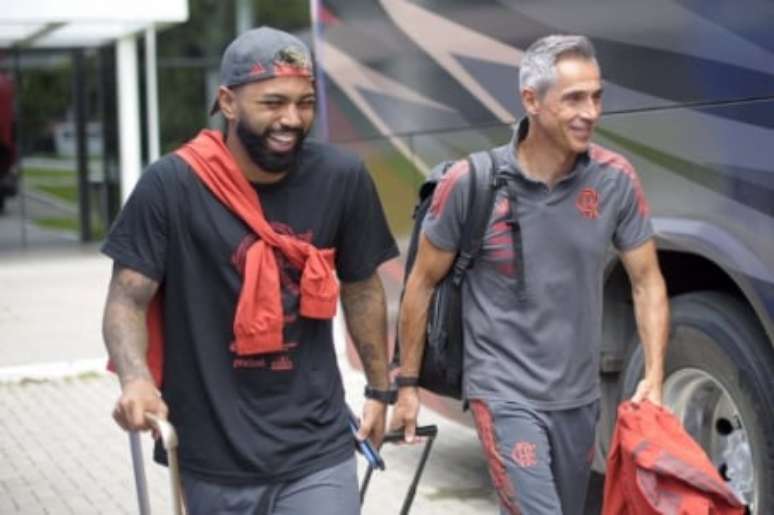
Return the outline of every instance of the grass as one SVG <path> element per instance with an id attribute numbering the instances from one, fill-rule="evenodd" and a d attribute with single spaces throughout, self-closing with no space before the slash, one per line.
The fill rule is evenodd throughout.
<path id="1" fill-rule="evenodd" d="M 60 200 L 73 204 L 77 203 L 78 197 L 78 191 L 75 170 L 58 170 L 43 168 L 25 168 L 23 172 L 25 181 L 28 187 L 44 192 Z"/>
<path id="2" fill-rule="evenodd" d="M 77 232 L 79 229 L 79 223 L 74 217 L 70 218 L 60 217 L 45 217 L 43 218 L 35 219 L 35 223 L 39 226 L 43 228 L 57 230 L 63 230 L 73 232 Z"/>
<path id="3" fill-rule="evenodd" d="M 37 168 L 25 167 L 23 170 L 24 177 L 28 180 L 34 181 L 36 182 L 42 180 L 55 179 L 60 180 L 64 178 L 68 179 L 75 184 L 75 170 L 63 170 L 44 168 Z"/>
<path id="4" fill-rule="evenodd" d="M 66 202 L 76 204 L 78 200 L 78 192 L 76 186 L 56 185 L 40 184 L 35 186 L 35 188 Z"/>
<path id="5" fill-rule="evenodd" d="M 38 226 L 42 228 L 60 231 L 66 231 L 74 233 L 78 233 L 80 229 L 79 220 L 75 217 L 45 217 L 33 220 Z M 106 229 L 103 223 L 99 220 L 92 219 L 92 238 L 96 240 L 102 239 L 106 234 Z"/>
<path id="6" fill-rule="evenodd" d="M 63 170 L 40 167 L 29 167 L 24 169 L 24 179 L 28 188 L 42 192 L 66 203 L 77 206 L 78 202 L 78 192 L 77 175 L 75 170 Z M 57 217 L 43 217 L 33 220 L 39 227 L 52 230 L 65 231 L 78 234 L 80 227 L 80 222 L 77 216 L 61 216 Z M 92 231 L 94 239 L 102 239 L 106 231 L 101 219 L 92 219 Z"/>

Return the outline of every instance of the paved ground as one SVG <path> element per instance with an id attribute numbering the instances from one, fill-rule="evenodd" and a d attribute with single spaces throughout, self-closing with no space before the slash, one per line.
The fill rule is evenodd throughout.
<path id="1" fill-rule="evenodd" d="M 118 390 L 114 377 L 93 374 L 74 378 L 0 385 L 0 479 L 0 514 L 88 514 L 137 513 L 137 508 L 127 438 L 109 419 L 109 413 Z M 477 441 L 472 431 L 438 419 L 441 430 L 414 505 L 413 514 L 444 514 L 495 513 L 495 503 L 488 486 L 485 466 L 478 453 Z M 365 514 L 394 514 L 399 512 L 400 504 L 420 454 L 420 447 L 386 446 L 382 453 L 388 467 L 388 471 L 376 473 L 371 481 L 364 509 Z M 146 459 L 153 513 L 169 513 L 166 470 Z M 143 438 L 145 454 L 150 452 L 150 438 Z M 359 459 L 362 478 L 364 461 Z M 347 384 L 362 383 L 356 380 Z"/>
<path id="2" fill-rule="evenodd" d="M 115 378 L 101 371 L 105 356 L 100 337 L 100 315 L 111 264 L 98 255 L 94 247 L 73 247 L 68 250 L 59 249 L 21 253 L 0 253 L 0 436 L 0 514 L 117 514 L 138 513 L 127 437 L 108 417 L 119 390 Z M 411 513 L 426 515 L 455 515 L 498 512 L 474 431 L 445 420 L 425 409 L 421 422 L 438 424 L 440 431 Z M 364 514 L 384 515 L 397 513 L 419 456 L 419 447 L 387 446 L 382 451 L 389 470 L 374 474 L 364 508 Z M 146 458 L 153 513 L 169 513 L 167 472 Z M 359 410 L 363 382 L 362 375 L 350 368 L 342 348 L 340 362 L 350 405 Z M 146 455 L 150 452 L 150 439 L 143 438 Z M 358 459 L 362 474 L 365 461 Z M 586 513 L 599 513 L 595 507 Z"/>
<path id="3" fill-rule="evenodd" d="M 100 336 L 101 311 L 111 263 L 97 253 L 95 247 L 72 247 L 0 254 L 0 428 L 0 514 L 88 514 L 137 513 L 137 508 L 127 436 L 115 426 L 108 415 L 119 390 L 115 378 L 101 371 L 105 358 Z M 469 513 L 495 507 L 487 488 L 484 464 L 477 456 L 473 431 L 439 419 L 444 437 L 436 443 L 436 453 L 454 449 L 456 459 L 466 462 L 467 480 L 463 489 L 454 488 L 460 473 L 451 474 L 431 460 L 415 504 L 415 513 Z M 392 446 L 383 450 L 390 472 L 376 474 L 371 483 L 364 513 L 397 513 L 400 506 L 396 491 L 402 495 L 419 454 L 419 449 Z M 167 513 L 169 501 L 166 470 L 154 464 L 146 457 L 153 513 Z M 351 370 L 342 352 L 341 364 L 352 406 L 358 408 L 364 382 L 360 373 Z M 459 454 L 455 449 L 466 439 L 468 449 Z M 150 439 L 144 438 L 145 455 L 150 453 Z"/>
<path id="4" fill-rule="evenodd" d="M 96 246 L 69 246 L 65 248 L 47 248 L 24 252 L 0 253 L 0 367 L 5 367 L 49 363 L 72 363 L 104 357 L 104 352 L 100 334 L 101 314 L 112 262 L 97 253 Z"/>
<path id="5" fill-rule="evenodd" d="M 24 245 L 30 248 L 40 248 L 55 245 L 60 246 L 63 242 L 75 243 L 77 236 L 71 232 L 51 230 L 39 227 L 30 220 L 38 208 L 47 209 L 46 205 L 36 201 L 36 198 L 29 196 L 25 198 L 26 220 L 22 215 L 21 196 L 17 196 L 6 200 L 6 211 L 0 215 L 0 253 L 7 253 L 12 252 Z"/>
<path id="6" fill-rule="evenodd" d="M 42 227 L 32 221 L 41 219 L 78 220 L 78 205 L 46 192 L 40 185 L 57 186 L 70 186 L 74 188 L 76 179 L 74 175 L 72 163 L 66 160 L 42 159 L 24 159 L 24 168 L 45 168 L 49 170 L 69 171 L 69 174 L 63 174 L 62 178 L 48 176 L 39 179 L 25 178 L 19 181 L 19 194 L 5 199 L 5 210 L 0 215 L 0 252 L 5 253 L 21 248 L 38 248 L 65 243 L 75 244 L 78 237 L 75 230 L 62 229 L 58 230 Z"/>

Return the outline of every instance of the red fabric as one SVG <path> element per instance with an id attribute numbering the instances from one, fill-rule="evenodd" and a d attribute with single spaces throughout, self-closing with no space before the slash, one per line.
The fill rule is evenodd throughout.
<path id="1" fill-rule="evenodd" d="M 0 145 L 5 146 L 9 153 L 6 164 L 10 166 L 15 162 L 16 156 L 16 146 L 13 132 L 14 120 L 14 84 L 12 80 L 4 74 L 0 73 Z M 0 162 L 0 167 L 4 164 Z M 0 174 L 4 171 L 0 169 Z"/>
<path id="2" fill-rule="evenodd" d="M 177 154 L 189 164 L 214 195 L 249 226 L 260 237 L 247 251 L 243 284 L 234 321 L 236 353 L 243 355 L 282 351 L 284 318 L 281 298 L 280 275 L 274 249 L 281 251 L 291 263 L 302 270 L 300 282 L 300 316 L 316 319 L 329 319 L 335 315 L 339 289 L 334 273 L 334 249 L 321 250 L 308 243 L 289 236 L 277 234 L 266 220 L 257 194 L 238 167 L 218 131 L 204 130 L 198 136 L 178 150 Z"/>
<path id="3" fill-rule="evenodd" d="M 339 291 L 339 286 L 334 274 L 334 249 L 317 249 L 314 245 L 288 236 L 277 234 L 266 220 L 257 194 L 239 169 L 218 131 L 202 130 L 198 136 L 177 150 L 177 154 L 187 162 L 212 193 L 235 214 L 241 218 L 260 238 L 249 247 L 246 256 L 242 286 L 234 321 L 235 349 L 237 355 L 245 355 L 277 352 L 283 349 L 284 316 L 281 297 L 280 274 L 274 250 L 281 252 L 294 265 L 302 270 L 299 288 L 300 302 L 299 312 L 301 316 L 316 319 L 329 319 L 335 316 Z M 156 385 L 161 386 L 163 363 L 163 302 L 160 293 L 151 302 L 147 318 L 148 332 L 147 362 Z"/>
<path id="4" fill-rule="evenodd" d="M 161 288 L 151 301 L 146 318 L 146 322 L 148 331 L 148 346 L 146 356 L 146 362 L 157 388 L 161 388 L 163 372 L 163 292 Z"/>
<path id="5" fill-rule="evenodd" d="M 148 308 L 146 319 L 146 324 L 148 336 L 146 355 L 146 361 L 152 377 L 156 386 L 160 388 L 162 383 L 163 359 L 163 290 L 159 289 L 157 293 L 153 298 Z M 116 368 L 112 360 L 108 360 L 106 369 L 112 372 L 116 372 Z"/>
<path id="6" fill-rule="evenodd" d="M 625 402 L 619 406 L 618 417 L 608 458 L 604 494 L 603 515 L 652 515 L 659 514 L 682 515 L 743 515 L 744 508 L 718 473 L 702 449 L 682 427 L 676 417 L 666 410 L 646 401 L 638 404 Z"/>
<path id="7" fill-rule="evenodd" d="M 500 499 L 502 508 L 510 515 L 522 515 L 516 504 L 516 494 L 515 489 L 509 477 L 502 457 L 499 453 L 495 435 L 493 418 L 490 410 L 484 401 L 475 399 L 470 401 L 469 406 L 474 418 L 479 438 L 484 449 L 491 477 L 497 493 Z"/>

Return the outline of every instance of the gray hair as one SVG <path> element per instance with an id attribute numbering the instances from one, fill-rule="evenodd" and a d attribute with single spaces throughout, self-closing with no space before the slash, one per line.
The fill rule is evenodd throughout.
<path id="1" fill-rule="evenodd" d="M 556 64 L 561 57 L 574 56 L 596 61 L 594 46 L 587 37 L 578 35 L 550 35 L 533 42 L 523 55 L 519 72 L 519 92 L 529 88 L 535 90 L 540 97 L 553 85 L 556 79 Z"/>

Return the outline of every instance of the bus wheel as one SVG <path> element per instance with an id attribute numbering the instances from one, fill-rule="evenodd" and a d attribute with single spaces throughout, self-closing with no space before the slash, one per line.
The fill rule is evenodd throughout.
<path id="1" fill-rule="evenodd" d="M 714 292 L 697 292 L 677 296 L 671 299 L 671 321 L 669 345 L 666 358 L 663 402 L 682 422 L 683 426 L 702 447 L 731 488 L 748 507 L 752 515 L 774 514 L 774 397 L 774 351 L 751 310 L 730 296 Z M 630 354 L 621 379 L 622 400 L 631 397 L 644 370 L 642 349 L 637 343 Z"/>

